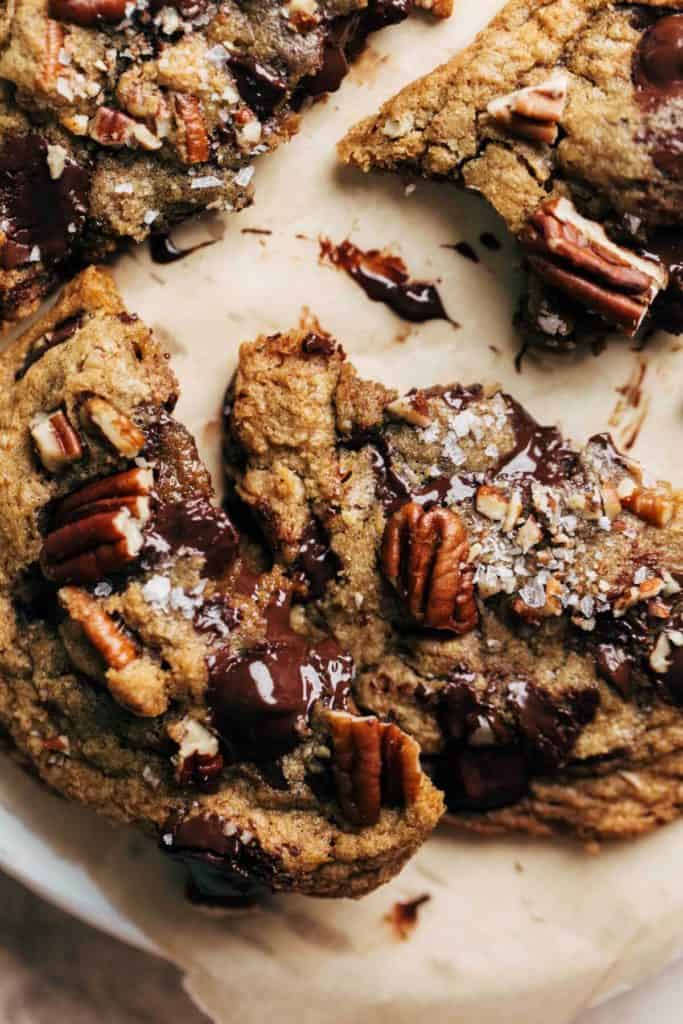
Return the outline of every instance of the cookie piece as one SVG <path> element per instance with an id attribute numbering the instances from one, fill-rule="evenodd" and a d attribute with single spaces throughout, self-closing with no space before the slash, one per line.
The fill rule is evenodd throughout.
<path id="1" fill-rule="evenodd" d="M 244 344 L 228 404 L 228 470 L 237 496 L 252 507 L 283 568 L 309 595 L 303 607 L 311 634 L 331 635 L 353 655 L 358 671 L 352 687 L 358 706 L 400 726 L 420 742 L 424 761 L 461 826 L 481 831 L 521 830 L 538 834 L 570 831 L 584 838 L 633 836 L 679 815 L 683 774 L 683 517 L 680 492 L 648 476 L 641 466 L 615 449 L 608 435 L 593 436 L 582 450 L 570 445 L 556 428 L 539 426 L 511 397 L 494 388 L 455 385 L 412 392 L 401 398 L 379 384 L 361 381 L 333 339 L 297 332 Z"/>
<path id="2" fill-rule="evenodd" d="M 417 745 L 397 727 L 358 714 L 349 688 L 355 672 L 352 659 L 330 637 L 311 638 L 295 626 L 300 611 L 292 581 L 279 566 L 270 567 L 257 545 L 242 542 L 228 516 L 214 505 L 211 483 L 190 436 L 170 414 L 176 398 L 177 382 L 149 330 L 124 308 L 109 277 L 92 268 L 68 285 L 55 307 L 0 357 L 0 490 L 0 720 L 21 753 L 49 785 L 117 821 L 133 822 L 159 838 L 163 849 L 189 863 L 198 896 L 222 900 L 248 896 L 255 887 L 327 895 L 361 896 L 395 873 L 435 825 L 442 811 L 441 797 L 420 770 Z"/>
<path id="3" fill-rule="evenodd" d="M 405 18 L 413 0 L 294 0 L 215 3 L 211 0 L 141 0 L 18 0 L 8 4 L 0 35 L 0 324 L 29 314 L 57 278 L 68 276 L 70 266 L 102 259 L 125 239 L 141 240 L 205 209 L 239 210 L 251 201 L 252 158 L 284 142 L 297 130 L 298 111 L 306 98 L 337 88 L 369 32 Z M 449 1 L 434 4 L 435 14 L 449 14 Z"/>
<path id="4" fill-rule="evenodd" d="M 682 228 L 683 224 L 683 73 L 680 56 L 683 34 L 683 7 L 680 3 L 627 5 L 600 0 L 512 0 L 464 51 L 387 102 L 380 111 L 353 128 L 338 147 L 342 160 L 364 169 L 404 170 L 452 182 L 485 196 L 520 241 L 530 269 L 530 286 L 522 317 L 527 338 L 538 344 L 563 349 L 616 327 L 630 336 L 656 326 L 676 332 L 683 330 Z"/>

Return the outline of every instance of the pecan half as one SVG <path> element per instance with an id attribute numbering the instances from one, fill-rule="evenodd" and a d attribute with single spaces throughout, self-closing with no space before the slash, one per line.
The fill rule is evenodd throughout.
<path id="1" fill-rule="evenodd" d="M 178 123 L 182 128 L 184 139 L 185 157 L 188 164 L 206 162 L 209 158 L 209 139 L 202 104 L 197 97 L 182 93 L 174 93 L 173 101 L 175 116 Z"/>
<path id="2" fill-rule="evenodd" d="M 422 626 L 462 634 L 474 628 L 478 621 L 478 612 L 473 594 L 473 569 L 468 563 L 469 546 L 464 526 L 459 516 L 453 510 L 438 508 L 426 511 L 418 503 L 410 502 L 395 512 L 386 525 L 382 543 L 382 563 L 385 574 L 407 605 L 411 616 Z"/>
<path id="3" fill-rule="evenodd" d="M 113 24 L 122 20 L 125 15 L 126 0 L 49 0 L 49 15 L 61 21 L 70 22 L 85 27 L 90 27 L 100 23 Z"/>
<path id="4" fill-rule="evenodd" d="M 632 335 L 636 333 L 658 292 L 667 286 L 668 276 L 666 269 L 658 260 L 641 257 L 611 241 L 600 224 L 581 216 L 569 200 L 563 198 L 546 201 L 532 216 L 520 239 L 527 249 L 529 264 L 547 282 Z"/>
<path id="5" fill-rule="evenodd" d="M 333 752 L 333 771 L 339 802 L 346 816 L 355 824 L 363 827 L 377 823 L 382 805 L 409 806 L 416 800 L 420 785 L 421 775 L 418 744 L 394 725 L 383 723 L 373 716 L 361 717 L 338 711 L 329 711 L 326 716 L 330 729 Z"/>
<path id="6" fill-rule="evenodd" d="M 135 458 L 144 446 L 145 436 L 129 417 L 122 413 L 108 401 L 98 396 L 94 396 L 85 400 L 81 408 L 80 414 L 85 427 L 94 430 L 120 454 L 127 458 Z"/>
<path id="7" fill-rule="evenodd" d="M 142 528 L 150 515 L 151 471 L 139 469 L 123 472 L 89 485 L 63 499 L 56 507 L 54 518 L 55 528 L 46 536 L 40 556 L 40 564 L 45 575 L 58 583 L 94 583 L 112 573 L 120 572 L 139 555 L 143 544 Z"/>
<path id="8" fill-rule="evenodd" d="M 564 72 L 558 71 L 545 81 L 512 92 L 492 100 L 486 109 L 493 119 L 513 134 L 531 140 L 553 144 L 557 139 L 559 123 L 563 113 L 568 89 L 568 75 Z"/>
<path id="9" fill-rule="evenodd" d="M 58 473 L 82 458 L 83 452 L 79 437 L 63 411 L 58 410 L 48 414 L 40 414 L 32 419 L 29 430 L 41 462 L 47 472 Z"/>
<path id="10" fill-rule="evenodd" d="M 61 589 L 58 595 L 59 601 L 71 620 L 78 624 L 89 641 L 102 657 L 108 668 L 120 670 L 138 657 L 138 650 L 134 642 L 126 636 L 112 617 L 105 612 L 98 601 L 85 591 L 78 588 L 69 586 Z"/>

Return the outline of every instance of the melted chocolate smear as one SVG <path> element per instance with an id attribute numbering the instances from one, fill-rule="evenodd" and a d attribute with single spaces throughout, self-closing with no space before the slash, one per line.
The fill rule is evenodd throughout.
<path id="1" fill-rule="evenodd" d="M 240 95 L 261 121 L 267 121 L 284 98 L 287 91 L 287 80 L 249 56 L 230 55 L 227 62 L 230 69 L 235 78 Z"/>
<path id="2" fill-rule="evenodd" d="M 391 925 L 399 939 L 406 940 L 417 925 L 419 908 L 431 899 L 430 894 L 426 893 L 408 901 L 399 901 L 394 904 L 390 913 L 386 915 L 387 922 Z"/>
<path id="3" fill-rule="evenodd" d="M 333 38 L 327 38 L 323 46 L 322 59 L 320 69 L 315 75 L 308 78 L 302 84 L 302 90 L 304 94 L 313 97 L 321 96 L 328 93 L 337 91 L 340 87 L 349 70 L 349 64 L 342 44 Z"/>
<path id="4" fill-rule="evenodd" d="M 86 216 L 90 176 L 88 171 L 68 156 L 59 179 L 52 179 L 47 162 L 47 143 L 39 135 L 30 133 L 20 137 L 14 137 L 0 151 L 0 226 L 6 238 L 0 252 L 0 264 L 6 271 L 28 263 L 32 253 L 37 248 L 41 262 L 48 263 L 62 260 L 71 248 L 82 228 Z"/>
<path id="5" fill-rule="evenodd" d="M 341 565 L 339 558 L 330 546 L 329 537 L 322 523 L 317 519 L 313 517 L 305 529 L 300 543 L 298 556 L 295 567 L 303 573 L 308 583 L 308 596 L 312 599 L 317 599 L 323 596 L 328 583 L 337 576 Z"/>
<path id="6" fill-rule="evenodd" d="M 62 321 L 35 342 L 31 349 L 27 352 L 23 364 L 15 373 L 15 380 L 18 381 L 22 379 L 30 368 L 49 350 L 61 344 L 70 338 L 81 326 L 83 319 L 82 315 L 77 315 Z"/>
<path id="7" fill-rule="evenodd" d="M 351 657 L 343 652 L 331 638 L 315 646 L 291 632 L 287 639 L 269 640 L 247 652 L 236 654 L 226 647 L 208 658 L 209 680 L 207 698 L 215 726 L 222 739 L 241 757 L 252 761 L 274 760 L 294 748 L 299 740 L 300 725 L 305 723 L 316 701 L 321 700 L 329 707 L 345 708 L 355 670 Z"/>
<path id="8" fill-rule="evenodd" d="M 410 488 L 393 468 L 390 448 L 385 438 L 380 436 L 374 442 L 371 452 L 372 466 L 375 477 L 376 494 L 388 516 L 402 504 L 410 500 L 411 495 Z"/>
<path id="9" fill-rule="evenodd" d="M 160 844 L 161 849 L 186 865 L 190 876 L 188 895 L 192 901 L 216 906 L 235 907 L 251 905 L 270 890 L 269 883 L 273 875 L 273 864 L 253 839 L 246 845 L 235 831 L 231 836 L 229 824 L 215 815 L 169 822 L 165 827 Z"/>
<path id="10" fill-rule="evenodd" d="M 683 14 L 670 14 L 660 18 L 644 32 L 634 58 L 633 75 L 636 86 L 636 94 L 646 117 L 645 139 L 648 143 L 653 161 L 666 174 L 676 179 L 683 177 L 683 123 L 677 110 L 683 96 Z"/>
<path id="11" fill-rule="evenodd" d="M 463 240 L 453 244 L 445 244 L 441 246 L 442 248 L 451 249 L 457 252 L 465 258 L 475 263 L 479 263 L 479 257 L 472 245 L 468 242 Z"/>
<path id="12" fill-rule="evenodd" d="M 568 447 L 558 429 L 550 426 L 541 426 L 514 400 L 506 396 L 512 410 L 512 424 L 515 435 L 515 445 L 512 451 L 506 455 L 494 472 L 494 477 L 523 482 L 537 481 L 544 484 L 552 484 L 559 483 L 575 472 L 578 460 L 578 453 Z"/>
<path id="13" fill-rule="evenodd" d="M 238 545 L 238 534 L 229 518 L 223 510 L 214 506 L 202 496 L 174 503 L 162 502 L 156 510 L 153 529 L 147 536 L 146 549 L 163 556 L 169 553 L 198 553 L 206 559 L 203 574 L 211 578 L 218 578 L 227 570 L 236 557 Z"/>
<path id="14" fill-rule="evenodd" d="M 404 262 L 398 257 L 375 250 L 364 251 L 346 239 L 336 246 L 324 238 L 319 241 L 321 258 L 342 269 L 361 287 L 372 301 L 382 302 L 403 319 L 410 322 L 424 322 L 436 319 L 447 321 L 455 327 L 459 326 L 446 312 L 436 286 L 431 283 L 411 280 Z"/>
<path id="15" fill-rule="evenodd" d="M 215 244 L 213 240 L 205 241 L 184 249 L 178 248 L 168 233 L 154 232 L 149 236 L 149 244 L 150 254 L 154 262 L 158 264 L 168 264 L 178 261 L 200 249 Z"/>
<path id="16" fill-rule="evenodd" d="M 501 248 L 501 243 L 493 233 L 489 232 L 482 232 L 479 237 L 481 244 L 491 251 L 499 251 Z"/>

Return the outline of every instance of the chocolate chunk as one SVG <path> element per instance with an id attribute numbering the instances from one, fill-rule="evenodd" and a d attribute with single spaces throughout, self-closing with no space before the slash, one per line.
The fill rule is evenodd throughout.
<path id="1" fill-rule="evenodd" d="M 597 689 L 584 689 L 555 696 L 547 693 L 527 681 L 509 683 L 507 690 L 508 701 L 515 715 L 522 745 L 533 769 L 544 771 L 554 771 L 565 762 L 579 733 L 594 717 L 599 704 L 599 693 Z"/>
<path id="2" fill-rule="evenodd" d="M 228 59 L 228 65 L 236 80 L 238 90 L 242 98 L 262 122 L 272 116 L 276 108 L 285 96 L 287 89 L 287 83 L 285 79 L 250 57 L 231 54 Z"/>
<path id="3" fill-rule="evenodd" d="M 544 484 L 560 483 L 574 473 L 578 458 L 577 453 L 567 446 L 558 428 L 541 426 L 516 402 L 507 395 L 507 400 L 512 409 L 512 424 L 515 434 L 515 446 L 512 451 L 506 455 L 497 468 L 494 477 L 530 483 L 534 480 Z"/>
<path id="4" fill-rule="evenodd" d="M 683 85 L 683 14 L 673 14 L 661 18 L 644 33 L 639 46 L 637 56 L 637 73 L 641 82 L 662 89 L 666 89 L 677 82 Z"/>
<path id="5" fill-rule="evenodd" d="M 631 681 L 633 668 L 633 660 L 623 649 L 613 644 L 600 644 L 597 649 L 596 660 L 596 667 L 599 675 L 614 687 L 625 699 L 630 697 L 632 693 Z"/>
<path id="6" fill-rule="evenodd" d="M 683 647 L 679 647 L 672 645 L 670 656 L 670 666 L 665 674 L 662 678 L 665 686 L 672 700 L 679 706 L 683 706 Z"/>
<path id="7" fill-rule="evenodd" d="M 331 356 L 337 351 L 337 344 L 331 336 L 310 332 L 302 342 L 302 352 L 306 355 L 313 355 L 318 354 L 326 356 Z"/>
<path id="8" fill-rule="evenodd" d="M 453 745 L 438 762 L 434 781 L 444 790 L 447 806 L 453 810 L 485 811 L 515 803 L 525 795 L 528 789 L 528 772 L 524 757 L 519 749 L 511 747 L 495 747 L 462 749 Z"/>
<path id="9" fill-rule="evenodd" d="M 330 639 L 314 647 L 300 637 L 292 633 L 287 640 L 271 640 L 245 653 L 235 654 L 226 647 L 208 658 L 209 678 L 208 701 L 217 731 L 228 744 L 238 749 L 245 758 L 258 761 L 275 759 L 295 746 L 299 737 L 299 728 L 306 720 L 315 702 L 320 699 L 333 708 L 344 708 L 354 672 L 353 661 Z"/>
<path id="10" fill-rule="evenodd" d="M 48 263 L 63 259 L 81 230 L 87 210 L 89 182 L 89 172 L 70 157 L 66 158 L 61 175 L 56 180 L 51 177 L 47 162 L 47 143 L 39 135 L 30 133 L 7 142 L 0 152 L 0 228 L 5 237 L 0 252 L 0 266 L 9 271 L 30 261 L 37 260 Z"/>

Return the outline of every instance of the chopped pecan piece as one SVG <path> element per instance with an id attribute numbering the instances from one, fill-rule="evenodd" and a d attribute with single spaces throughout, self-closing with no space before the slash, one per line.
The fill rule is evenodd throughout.
<path id="1" fill-rule="evenodd" d="M 134 642 L 126 636 L 111 616 L 103 610 L 98 601 L 85 591 L 75 587 L 68 586 L 61 589 L 58 595 L 60 603 L 67 613 L 70 619 L 78 624 L 89 641 L 102 657 L 108 668 L 120 670 L 138 657 L 138 650 Z"/>
<path id="2" fill-rule="evenodd" d="M 223 758 L 220 752 L 218 738 L 198 720 L 190 716 L 186 716 L 171 725 L 168 730 L 170 736 L 180 747 L 173 759 L 176 771 L 176 779 L 180 785 L 194 784 L 203 788 L 210 787 L 223 771 Z"/>
<path id="3" fill-rule="evenodd" d="M 94 396 L 85 400 L 81 408 L 81 417 L 86 427 L 94 429 L 122 455 L 127 458 L 133 458 L 137 456 L 145 444 L 145 436 L 129 417 L 122 413 L 108 401 L 98 396 Z"/>
<path id="4" fill-rule="evenodd" d="M 63 68 L 59 58 L 64 44 L 64 29 L 60 23 L 51 19 L 47 19 L 46 24 L 44 55 L 42 66 L 42 80 L 46 88 L 50 88 L 55 82 L 58 75 Z"/>
<path id="5" fill-rule="evenodd" d="M 513 134 L 531 140 L 553 144 L 557 139 L 559 123 L 563 113 L 568 89 L 568 76 L 566 72 L 558 71 L 545 81 L 517 90 L 493 100 L 488 104 L 487 111 L 496 122 L 502 125 Z"/>
<path id="6" fill-rule="evenodd" d="M 57 505 L 54 521 L 55 527 L 45 539 L 40 557 L 41 566 L 45 575 L 58 583 L 94 583 L 112 573 L 122 572 L 139 555 L 143 544 L 142 526 L 149 519 L 152 473 L 147 470 L 130 470 L 91 484 L 68 496 Z"/>
<path id="7" fill-rule="evenodd" d="M 209 141 L 203 109 L 200 101 L 197 97 L 182 93 L 174 93 L 173 98 L 175 116 L 183 131 L 186 161 L 191 164 L 205 162 L 209 159 Z"/>
<path id="8" fill-rule="evenodd" d="M 406 603 L 413 618 L 422 626 L 462 634 L 474 628 L 478 621 L 478 612 L 473 593 L 473 568 L 468 564 L 469 544 L 461 519 L 453 510 L 440 508 L 425 511 L 421 505 L 411 501 L 395 512 L 386 525 L 382 545 L 382 564 L 386 576 Z"/>
<path id="9" fill-rule="evenodd" d="M 675 503 L 672 492 L 663 488 L 649 488 L 640 486 L 633 481 L 627 478 L 627 483 L 632 486 L 620 485 L 618 492 L 622 505 L 646 523 L 659 527 L 665 527 L 671 522 L 674 513 Z"/>
<path id="10" fill-rule="evenodd" d="M 70 22 L 85 27 L 91 27 L 99 23 L 114 24 L 122 20 L 125 15 L 126 0 L 49 0 L 49 12 L 50 16 L 64 22 Z"/>
<path id="11" fill-rule="evenodd" d="M 563 593 L 563 587 L 555 577 L 550 576 L 545 585 L 545 602 L 537 608 L 527 603 L 522 596 L 517 596 L 512 603 L 512 610 L 520 618 L 531 625 L 539 625 L 542 619 L 561 615 L 563 610 L 561 598 Z"/>
<path id="12" fill-rule="evenodd" d="M 562 198 L 547 201 L 533 214 L 521 238 L 527 250 L 529 263 L 544 280 L 588 308 L 632 335 L 636 333 L 658 292 L 667 286 L 668 272 L 658 260 L 645 258 L 613 243 L 599 224 L 581 216 L 569 200 Z"/>
<path id="13" fill-rule="evenodd" d="M 338 798 L 345 815 L 355 824 L 362 826 L 376 824 L 382 805 L 409 806 L 415 802 L 419 790 L 421 775 L 418 745 L 395 725 L 382 723 L 375 717 L 357 717 L 346 712 L 330 711 L 326 715 L 331 733 L 333 752 L 333 769 Z"/>
<path id="14" fill-rule="evenodd" d="M 41 462 L 45 469 L 52 473 L 58 473 L 82 458 L 83 450 L 78 435 L 74 430 L 62 409 L 48 414 L 40 414 L 33 419 L 30 426 L 30 432 Z"/>
<path id="15" fill-rule="evenodd" d="M 118 110 L 108 107 L 100 106 L 90 122 L 88 128 L 89 135 L 101 145 L 116 148 L 127 146 L 132 148 L 138 145 L 147 150 L 159 149 L 163 142 L 144 125 Z"/>

